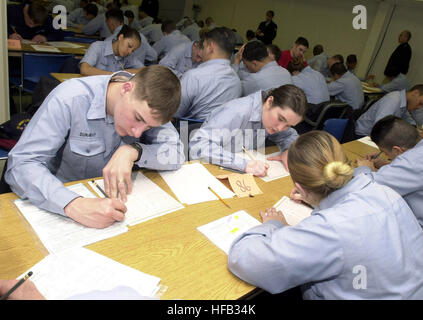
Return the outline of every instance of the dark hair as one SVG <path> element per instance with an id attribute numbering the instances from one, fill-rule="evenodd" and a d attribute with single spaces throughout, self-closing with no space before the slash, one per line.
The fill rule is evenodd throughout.
<path id="1" fill-rule="evenodd" d="M 335 63 L 331 66 L 330 71 L 332 75 L 341 75 L 341 76 L 347 72 L 347 70 L 344 64 L 340 62 L 336 62 L 338 63 Z"/>
<path id="2" fill-rule="evenodd" d="M 273 19 L 274 16 L 274 11 L 272 10 L 270 10 L 266 12 L 267 13 L 265 14 L 270 13 Z"/>
<path id="3" fill-rule="evenodd" d="M 303 37 L 298 37 L 296 41 L 295 40 L 295 44 L 300 45 L 302 45 L 306 47 L 307 48 L 309 48 L 309 44 L 307 39 Z"/>
<path id="4" fill-rule="evenodd" d="M 236 39 L 235 35 L 233 31 L 225 27 L 217 27 L 203 34 L 202 39 L 200 43 L 200 47 L 203 47 L 204 40 L 209 40 L 215 43 L 221 50 L 225 52 L 229 59 L 232 54 L 234 50 L 236 43 Z"/>
<path id="5" fill-rule="evenodd" d="M 281 50 L 278 46 L 273 44 L 269 44 L 268 46 L 267 44 L 267 47 L 275 57 L 275 61 L 279 61 L 279 60 L 281 56 Z"/>
<path id="6" fill-rule="evenodd" d="M 140 35 L 138 31 L 126 25 L 123 25 L 120 31 L 117 36 L 118 37 L 123 34 L 123 38 L 132 38 L 136 39 L 141 45 L 141 39 Z"/>
<path id="7" fill-rule="evenodd" d="M 269 55 L 266 46 L 260 41 L 251 41 L 246 44 L 243 51 L 242 58 L 248 61 L 254 61 L 252 60 L 262 61 L 266 59 Z"/>
<path id="8" fill-rule="evenodd" d="M 357 63 L 357 56 L 355 54 L 352 54 L 348 55 L 346 59 L 346 63 L 349 64 Z"/>
<path id="9" fill-rule="evenodd" d="M 44 24 L 48 16 L 48 10 L 40 3 L 34 2 L 29 4 L 28 9 L 28 15 L 35 24 Z"/>
<path id="10" fill-rule="evenodd" d="M 307 100 L 303 90 L 291 84 L 286 84 L 274 89 L 268 91 L 267 94 L 264 91 L 262 94 L 262 101 L 264 102 L 271 96 L 273 96 L 273 103 L 271 107 L 279 107 L 283 109 L 289 108 L 297 114 L 302 117 L 306 114 L 307 104 Z"/>
<path id="11" fill-rule="evenodd" d="M 371 140 L 375 143 L 380 147 L 390 150 L 395 146 L 399 146 L 403 148 L 410 149 L 414 147 L 418 142 L 421 138 L 417 129 L 417 128 L 412 125 L 406 121 L 398 117 L 391 115 L 389 115 L 376 122 L 372 129 L 370 134 Z"/>
<path id="12" fill-rule="evenodd" d="M 165 20 L 162 24 L 161 28 L 162 32 L 165 32 L 169 34 L 178 28 L 176 28 L 176 23 L 172 20 Z"/>
<path id="13" fill-rule="evenodd" d="M 303 62 L 302 59 L 296 58 L 294 58 L 290 60 L 287 66 L 287 70 L 292 74 L 293 72 L 297 71 L 301 72 L 305 67 Z"/>
<path id="14" fill-rule="evenodd" d="M 340 54 L 336 54 L 332 56 L 332 58 L 337 60 L 341 63 L 343 64 L 344 63 L 344 59 L 342 55 Z"/>
<path id="15" fill-rule="evenodd" d="M 255 37 L 255 32 L 252 30 L 247 30 L 246 34 L 246 38 L 249 39 L 251 39 Z"/>
<path id="16" fill-rule="evenodd" d="M 181 85 L 179 80 L 175 74 L 168 68 L 160 65 L 151 65 L 146 67 L 145 67 L 135 74 L 135 75 L 130 81 L 136 83 L 135 94 L 136 99 L 140 101 L 146 101 L 148 105 L 152 110 L 152 114 L 156 116 L 157 119 L 161 119 L 163 123 L 170 121 L 178 109 L 181 101 Z"/>
<path id="17" fill-rule="evenodd" d="M 315 56 L 321 54 L 324 50 L 322 45 L 318 44 L 319 45 L 315 45 L 313 49 L 313 55 Z"/>
<path id="18" fill-rule="evenodd" d="M 418 85 L 414 85 L 409 91 L 411 91 L 418 90 L 419 92 L 420 97 L 422 94 L 423 96 L 423 84 L 416 84 Z"/>
<path id="19" fill-rule="evenodd" d="M 411 39 L 411 32 L 408 30 L 404 30 L 404 32 L 406 32 L 408 37 L 407 42 Z"/>
<path id="20" fill-rule="evenodd" d="M 88 14 L 93 15 L 95 17 L 97 16 L 98 12 L 98 8 L 95 4 L 91 3 L 88 3 L 84 8 L 83 10 Z"/>
<path id="21" fill-rule="evenodd" d="M 201 28 L 205 27 L 204 26 L 204 21 L 200 20 L 197 22 L 197 25 Z"/>
<path id="22" fill-rule="evenodd" d="M 124 16 L 128 18 L 135 18 L 134 14 L 131 10 L 127 10 L 124 12 Z"/>
<path id="23" fill-rule="evenodd" d="M 110 19 L 114 19 L 115 20 L 121 24 L 124 22 L 124 16 L 122 10 L 113 8 L 114 9 L 109 9 L 105 14 L 106 20 Z"/>

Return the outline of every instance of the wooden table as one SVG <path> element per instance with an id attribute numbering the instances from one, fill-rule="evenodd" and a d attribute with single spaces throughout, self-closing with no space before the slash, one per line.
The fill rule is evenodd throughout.
<path id="1" fill-rule="evenodd" d="M 73 73 L 50 73 L 51 76 L 56 79 L 60 81 L 61 82 L 63 82 L 70 79 L 82 77 L 82 75 L 81 74 Z"/>
<path id="2" fill-rule="evenodd" d="M 237 278 L 227 269 L 227 256 L 196 229 L 198 227 L 240 210 L 245 210 L 260 221 L 259 211 L 271 207 L 284 195 L 288 196 L 293 186 L 290 176 L 266 183 L 257 177 L 256 181 L 263 193 L 252 198 L 230 199 L 224 200 L 231 206 L 231 210 L 218 200 L 187 206 L 181 210 L 129 227 L 129 232 L 86 246 L 89 249 L 104 255 L 126 265 L 161 278 L 161 284 L 169 287 L 161 299 L 211 299 L 240 299 L 254 293 L 256 288 Z M 0 279 L 16 278 L 46 256 L 48 253 L 30 226 L 12 202 L 18 198 L 14 193 L 0 194 Z M 146 176 L 171 195 L 176 197 L 158 173 L 154 171 L 143 171 Z M 214 176 L 229 172 L 213 165 L 204 165 Z M 358 155 L 350 151 L 344 150 L 351 160 L 357 159 Z M 275 151 L 275 147 L 267 149 L 268 154 Z M 82 181 L 88 186 L 87 180 Z"/>
<path id="3" fill-rule="evenodd" d="M 8 49 L 8 55 L 11 56 L 22 56 L 23 51 L 24 52 L 29 53 L 52 54 L 64 54 L 85 55 L 87 49 L 89 48 L 90 44 L 86 43 L 79 43 L 73 42 L 71 43 L 79 45 L 82 47 L 78 48 L 57 48 L 60 52 L 37 51 L 30 45 L 41 45 L 50 46 L 49 44 L 45 43 L 40 44 L 30 43 L 32 44 L 26 43 L 22 43 L 21 45 L 22 49 Z M 68 41 L 63 41 L 66 42 Z"/>

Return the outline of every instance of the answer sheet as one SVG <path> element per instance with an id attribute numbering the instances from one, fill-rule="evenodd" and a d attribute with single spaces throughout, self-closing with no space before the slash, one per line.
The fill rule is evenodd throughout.
<path id="1" fill-rule="evenodd" d="M 282 212 L 286 220 L 289 225 L 294 226 L 299 223 L 304 219 L 310 216 L 310 215 L 313 210 L 309 207 L 303 204 L 297 203 L 286 196 L 283 196 L 273 207 Z"/>

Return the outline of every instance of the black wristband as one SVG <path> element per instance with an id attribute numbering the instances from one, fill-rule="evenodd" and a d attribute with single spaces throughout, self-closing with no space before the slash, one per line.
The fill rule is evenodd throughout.
<path id="1" fill-rule="evenodd" d="M 136 160 L 134 161 L 137 162 L 140 160 L 140 159 L 142 155 L 142 148 L 140 144 L 139 146 L 139 144 L 135 142 L 129 145 L 131 146 L 137 150 L 138 152 L 138 156 Z"/>

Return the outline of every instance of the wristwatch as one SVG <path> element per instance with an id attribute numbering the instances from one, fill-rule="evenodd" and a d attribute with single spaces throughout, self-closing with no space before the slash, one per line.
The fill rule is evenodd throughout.
<path id="1" fill-rule="evenodd" d="M 139 143 L 133 142 L 135 143 L 131 143 L 130 146 L 131 146 L 137 150 L 138 152 L 138 156 L 136 160 L 134 161 L 137 162 L 140 160 L 140 159 L 142 155 L 142 150 L 143 152 L 141 145 L 137 144 Z"/>

